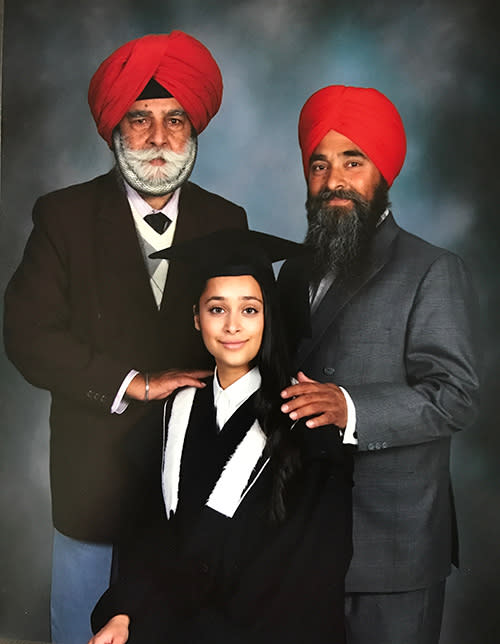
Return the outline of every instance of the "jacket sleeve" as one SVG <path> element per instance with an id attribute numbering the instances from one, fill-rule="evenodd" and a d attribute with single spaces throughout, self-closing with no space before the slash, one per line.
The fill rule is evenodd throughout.
<path id="1" fill-rule="evenodd" d="M 71 287 L 69 276 L 72 249 L 57 218 L 61 213 L 51 212 L 46 200 L 42 198 L 36 203 L 33 214 L 34 228 L 28 240 L 23 258 L 19 267 L 8 285 L 5 296 L 4 331 L 5 346 L 8 357 L 31 384 L 103 410 L 108 413 L 121 382 L 133 366 L 121 363 L 110 356 L 100 352 L 76 332 L 72 326 Z"/>
<path id="2" fill-rule="evenodd" d="M 479 373 L 477 340 L 478 332 L 478 303 L 470 278 L 461 260 L 451 253 L 442 253 L 430 266 L 419 284 L 407 324 L 404 362 L 407 382 L 378 382 L 349 386 L 348 390 L 356 407 L 356 427 L 359 450 L 369 450 L 422 443 L 451 436 L 454 432 L 469 426 L 475 419 L 478 408 Z"/>

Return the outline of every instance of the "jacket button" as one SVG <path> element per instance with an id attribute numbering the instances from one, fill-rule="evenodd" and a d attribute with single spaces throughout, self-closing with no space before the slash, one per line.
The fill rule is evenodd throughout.
<path id="1" fill-rule="evenodd" d="M 328 366 L 323 368 L 323 374 L 329 376 L 333 375 L 335 372 L 335 368 L 330 366 Z"/>
<path id="2" fill-rule="evenodd" d="M 369 443 L 368 446 L 368 450 L 374 450 L 374 445 L 373 443 Z"/>

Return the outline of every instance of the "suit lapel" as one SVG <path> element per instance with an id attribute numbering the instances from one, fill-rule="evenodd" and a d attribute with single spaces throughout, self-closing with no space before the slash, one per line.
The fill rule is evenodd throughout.
<path id="1" fill-rule="evenodd" d="M 108 302 L 110 307 L 120 315 L 132 315 L 134 310 L 153 313 L 157 310 L 149 281 L 149 277 L 137 236 L 132 214 L 125 193 L 114 171 L 107 175 L 108 179 L 103 185 L 101 201 L 98 209 L 96 237 L 96 253 L 98 276 L 103 298 Z"/>
<path id="2" fill-rule="evenodd" d="M 181 188 L 178 209 L 178 217 L 172 245 L 190 238 L 196 236 L 203 234 L 203 230 L 199 228 L 202 222 L 198 221 L 200 205 L 194 197 L 191 184 L 187 183 Z"/>
<path id="3" fill-rule="evenodd" d="M 114 302 L 113 306 L 130 311 L 131 307 L 154 316 L 158 316 L 158 310 L 150 284 L 150 277 L 144 261 L 133 218 L 124 190 L 115 172 L 111 171 L 102 194 L 97 223 L 97 258 L 103 285 L 107 283 L 105 298 Z M 197 198 L 193 198 L 191 187 L 189 183 L 182 187 L 179 202 L 179 211 L 173 244 L 204 233 L 204 227 Z M 164 311 L 168 299 L 166 295 L 182 276 L 183 268 L 171 264 L 167 276 L 160 311 Z"/>
<path id="4" fill-rule="evenodd" d="M 177 221 L 174 236 L 171 244 L 173 245 L 196 236 L 200 236 L 204 234 L 203 220 L 200 216 L 201 207 L 196 198 L 193 198 L 193 191 L 190 183 L 187 183 L 182 186 L 179 198 Z M 185 284 L 186 273 L 187 267 L 180 265 L 176 262 L 171 262 L 169 267 L 165 286 L 160 307 L 160 310 L 163 314 L 168 306 L 168 301 L 171 297 L 172 292 L 175 292 L 180 283 Z M 167 292 L 171 294 L 166 298 Z"/>
<path id="5" fill-rule="evenodd" d="M 367 262 L 363 270 L 350 280 L 340 285 L 333 283 L 315 312 L 311 317 L 311 335 L 302 339 L 297 349 L 296 356 L 296 364 L 301 365 L 309 355 L 320 342 L 327 329 L 333 324 L 337 316 L 349 301 L 380 271 L 390 258 L 392 252 L 393 244 L 399 229 L 390 213 L 378 230 Z"/>

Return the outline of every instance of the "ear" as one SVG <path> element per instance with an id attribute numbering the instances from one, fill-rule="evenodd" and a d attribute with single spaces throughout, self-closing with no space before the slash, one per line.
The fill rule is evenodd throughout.
<path id="1" fill-rule="evenodd" d="M 201 330 L 200 326 L 200 322 L 199 313 L 198 314 L 196 305 L 193 305 L 193 313 L 194 323 L 195 329 L 199 331 Z"/>

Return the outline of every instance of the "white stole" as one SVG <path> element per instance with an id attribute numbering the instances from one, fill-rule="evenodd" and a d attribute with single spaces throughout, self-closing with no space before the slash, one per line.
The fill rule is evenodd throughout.
<path id="1" fill-rule="evenodd" d="M 206 503 L 207 506 L 227 517 L 232 518 L 240 504 L 270 460 L 266 460 L 250 485 L 248 485 L 251 475 L 264 450 L 266 438 L 256 419 L 226 464 Z M 163 495 L 167 517 L 171 516 L 177 510 L 181 461 L 184 442 L 194 398 L 197 389 L 193 387 L 181 390 L 176 396 L 173 402 L 170 418 L 167 427 L 164 411 L 164 449 L 162 467 L 162 485 Z"/>

